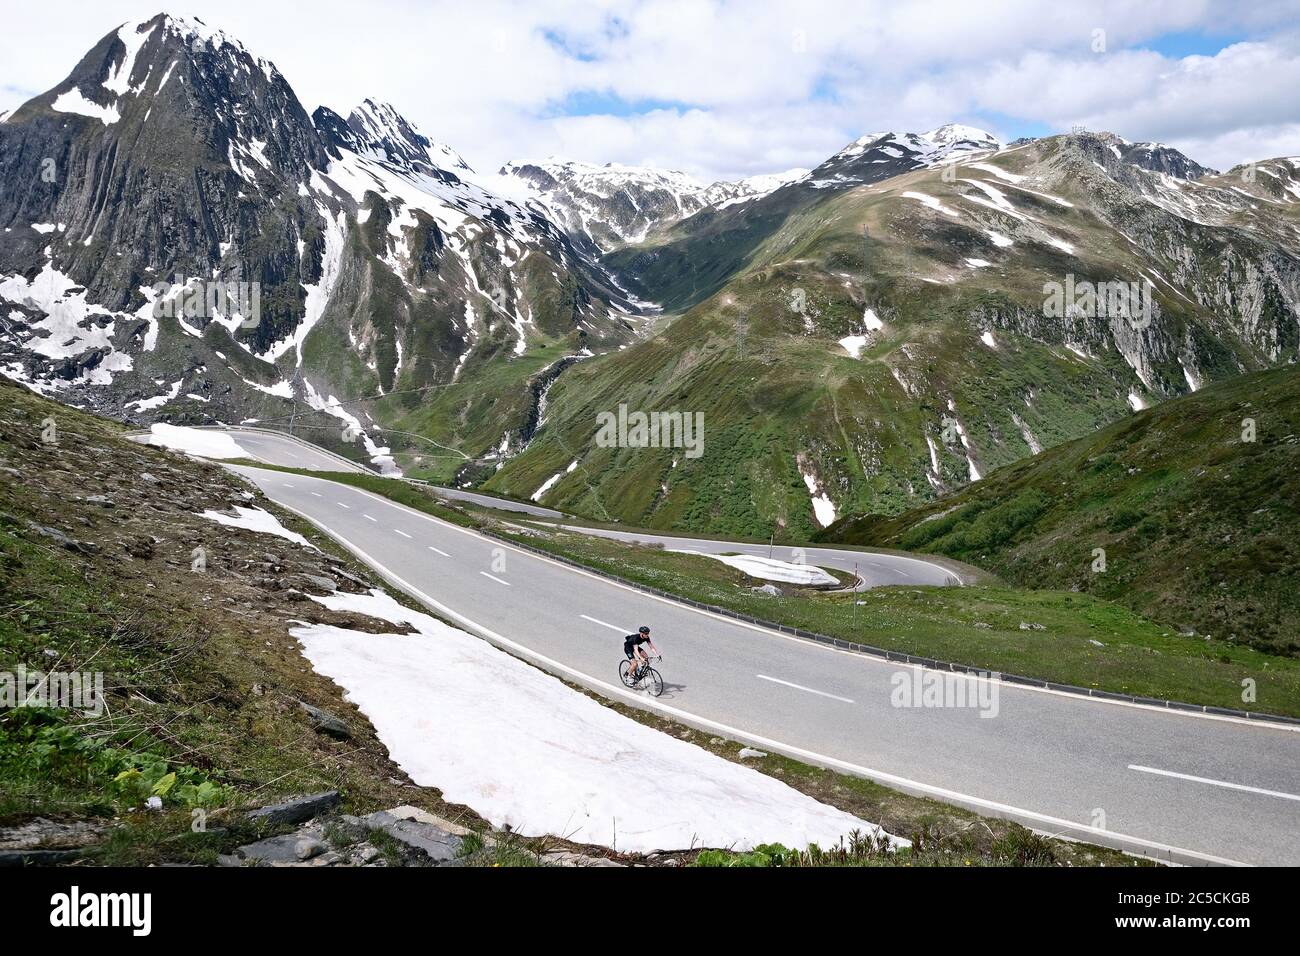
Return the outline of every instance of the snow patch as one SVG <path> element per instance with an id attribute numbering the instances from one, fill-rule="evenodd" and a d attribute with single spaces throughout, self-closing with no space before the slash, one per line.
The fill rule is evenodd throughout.
<path id="1" fill-rule="evenodd" d="M 807 586 L 838 585 L 838 580 L 817 566 L 797 564 L 759 556 L 706 554 L 688 549 L 670 549 L 677 553 L 695 554 L 717 560 L 753 578 Z"/>
<path id="2" fill-rule="evenodd" d="M 111 125 L 119 121 L 121 117 L 116 106 L 102 106 L 90 100 L 83 95 L 79 88 L 74 88 L 58 96 L 50 106 L 54 111 L 81 115 L 100 120 L 106 126 Z"/>
<path id="3" fill-rule="evenodd" d="M 148 444 L 184 452 L 193 456 L 216 459 L 233 459 L 249 457 L 248 453 L 235 442 L 231 435 L 223 431 L 171 425 L 166 423 L 155 423 L 151 426 Z"/>
<path id="4" fill-rule="evenodd" d="M 801 456 L 797 461 L 798 468 L 808 490 L 816 522 L 822 527 L 828 526 L 836 520 L 836 507 L 824 490 L 818 492 L 819 482 L 809 466 L 805 464 Z"/>
<path id="5" fill-rule="evenodd" d="M 950 208 L 945 206 L 936 198 L 927 194 L 914 191 L 904 191 L 902 196 L 916 200 L 932 210 L 944 213 L 954 217 L 960 217 L 960 213 Z"/>
<path id="6" fill-rule="evenodd" d="M 531 496 L 532 501 L 539 501 L 564 475 L 572 472 L 577 467 L 577 460 L 575 460 L 564 470 L 547 479 Z"/>
<path id="7" fill-rule="evenodd" d="M 161 407 L 178 396 L 184 379 L 175 381 L 167 393 L 151 398 L 138 400 L 127 404 L 127 408 L 132 408 L 137 412 L 148 411 Z"/>
<path id="8" fill-rule="evenodd" d="M 438 788 L 448 802 L 467 805 L 496 827 L 508 826 L 522 835 L 564 834 L 568 839 L 636 852 L 704 846 L 746 849 L 766 841 L 801 848 L 812 842 L 828 847 L 856 828 L 873 837 L 883 832 L 876 826 L 799 793 L 782 782 L 629 719 L 481 639 L 403 606 L 381 591 L 366 595 L 337 594 L 313 599 L 326 607 L 413 626 L 418 634 L 369 634 L 317 623 L 292 629 L 315 671 L 335 681 L 368 718 L 391 755 L 417 785 Z"/>
<path id="9" fill-rule="evenodd" d="M 868 340 L 866 336 L 862 335 L 851 335 L 838 340 L 838 344 L 845 349 L 852 358 L 860 358 L 862 351 Z"/>
<path id="10" fill-rule="evenodd" d="M 260 533 L 274 535 L 311 549 L 318 550 L 302 535 L 285 528 L 274 515 L 260 508 L 248 508 L 240 506 L 233 506 L 234 515 L 206 509 L 200 516 L 226 526 L 242 528 Z"/>

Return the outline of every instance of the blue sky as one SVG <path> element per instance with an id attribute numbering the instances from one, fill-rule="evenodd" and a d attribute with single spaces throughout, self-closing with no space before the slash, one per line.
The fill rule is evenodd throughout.
<path id="1" fill-rule="evenodd" d="M 322 103 L 344 113 L 366 96 L 389 102 L 435 140 L 449 144 L 479 169 L 492 170 L 507 160 L 549 157 L 673 167 L 710 181 L 815 164 L 868 130 L 920 131 L 954 121 L 982 127 L 1007 140 L 1085 126 L 1177 146 L 1202 163 L 1223 168 L 1247 160 L 1300 152 L 1300 0 L 1247 4 L 1225 0 L 1075 0 L 1071 2 L 935 0 L 600 0 L 373 1 L 362 7 L 342 0 L 320 0 L 306 15 L 300 5 L 266 0 L 190 0 L 184 13 L 203 18 L 277 64 L 309 110 Z M 64 0 L 57 4 L 10 5 L 0 43 L 0 111 L 57 84 L 98 39 L 124 21 L 146 19 L 159 11 L 158 0 Z"/>

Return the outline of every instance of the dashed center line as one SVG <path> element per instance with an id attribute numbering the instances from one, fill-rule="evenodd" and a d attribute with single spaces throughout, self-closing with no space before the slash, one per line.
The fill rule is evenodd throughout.
<path id="1" fill-rule="evenodd" d="M 623 628 L 608 623 L 587 615 L 583 614 L 579 617 L 591 622 L 619 632 L 623 632 Z"/>
<path id="2" fill-rule="evenodd" d="M 768 676 L 767 675 L 757 674 L 757 678 L 806 692 L 851 704 L 855 702 L 851 699 L 821 691 L 801 685 Z"/>
<path id="3" fill-rule="evenodd" d="M 400 529 L 393 529 L 395 533 L 400 535 L 405 538 L 410 539 L 413 537 Z"/>
<path id="4" fill-rule="evenodd" d="M 486 572 L 480 571 L 479 573 L 484 576 L 489 578 L 503 585 L 510 586 L 510 582 L 504 580 Z"/>
<path id="5" fill-rule="evenodd" d="M 324 496 L 317 492 L 311 492 L 312 495 L 319 498 Z"/>
<path id="6" fill-rule="evenodd" d="M 342 502 L 337 502 L 338 506 L 339 506 L 345 509 L 350 510 L 350 506 Z"/>
<path id="7" fill-rule="evenodd" d="M 363 513 L 362 516 L 368 520 L 377 523 L 377 519 L 376 519 L 371 516 L 367 514 Z"/>
<path id="8" fill-rule="evenodd" d="M 1138 765 L 1129 765 L 1128 769 L 1135 771 L 1200 783 L 1241 791 L 1253 793 L 1296 801 L 1300 801 L 1300 795 L 1277 791 L 1203 777 Z"/>
<path id="9" fill-rule="evenodd" d="M 449 557 L 451 556 L 447 553 L 437 548 L 432 546 L 428 546 L 428 550 L 432 551 L 442 556 Z"/>

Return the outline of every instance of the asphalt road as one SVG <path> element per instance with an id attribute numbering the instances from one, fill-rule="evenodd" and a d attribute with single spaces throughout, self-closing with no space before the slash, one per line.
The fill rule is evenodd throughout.
<path id="1" fill-rule="evenodd" d="M 955 585 L 963 583 L 958 574 L 936 563 L 904 556 L 833 548 L 776 546 L 682 537 L 644 532 L 632 532 L 559 524 L 563 528 L 591 535 L 644 544 L 660 544 L 671 550 L 688 550 L 706 554 L 744 554 L 821 567 L 829 567 L 855 574 L 860 578 L 859 590 L 882 585 Z"/>
<path id="2" fill-rule="evenodd" d="M 984 707 L 898 706 L 896 686 L 941 676 L 934 672 L 830 648 L 685 607 L 518 549 L 355 489 L 318 479 L 234 466 L 273 499 L 310 519 L 437 613 L 559 675 L 584 683 L 615 699 L 635 699 L 684 721 L 752 744 L 997 815 L 1013 817 L 1044 831 L 1178 859 L 1300 865 L 1300 732 L 1287 727 L 1103 701 L 981 679 L 951 676 L 968 695 L 987 694 Z M 665 657 L 660 665 L 667 688 L 656 702 L 621 687 L 617 678 L 622 636 L 647 623 Z"/>
<path id="3" fill-rule="evenodd" d="M 658 543 L 669 549 L 690 550 L 706 554 L 742 553 L 832 568 L 859 575 L 861 589 L 883 585 L 946 585 L 963 583 L 957 574 L 938 564 L 910 557 L 832 548 L 800 548 L 762 545 L 565 525 L 560 527 L 591 535 L 638 543 Z M 325 471 L 347 470 L 368 473 L 368 469 L 318 448 L 300 443 L 281 435 L 246 429 L 226 428 L 227 432 L 253 459 L 273 464 Z M 474 492 L 434 485 L 426 485 L 436 494 L 445 498 L 466 501 L 492 508 L 544 518 L 561 519 L 568 517 L 560 512 L 536 505 L 516 502 Z"/>
<path id="4" fill-rule="evenodd" d="M 322 471 L 347 471 L 369 474 L 376 472 L 341 457 L 277 434 L 237 427 L 227 427 L 222 430 L 228 433 L 250 458 L 272 464 Z M 556 519 L 567 517 L 563 512 L 529 503 L 517 502 L 480 493 L 430 484 L 429 488 L 441 497 L 470 502 L 495 509 L 534 516 Z"/>

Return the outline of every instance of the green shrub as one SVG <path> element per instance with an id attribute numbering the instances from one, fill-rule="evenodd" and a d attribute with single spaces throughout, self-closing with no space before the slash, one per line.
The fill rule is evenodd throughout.
<path id="1" fill-rule="evenodd" d="M 0 722 L 0 778 L 14 780 L 39 778 L 58 781 L 131 806 L 142 804 L 151 796 L 158 796 L 165 803 L 191 808 L 220 806 L 233 798 L 233 787 L 214 783 L 195 767 L 175 764 L 155 754 L 130 751 L 112 745 L 104 739 L 87 735 L 67 723 L 67 710 L 25 707 L 8 711 Z"/>

